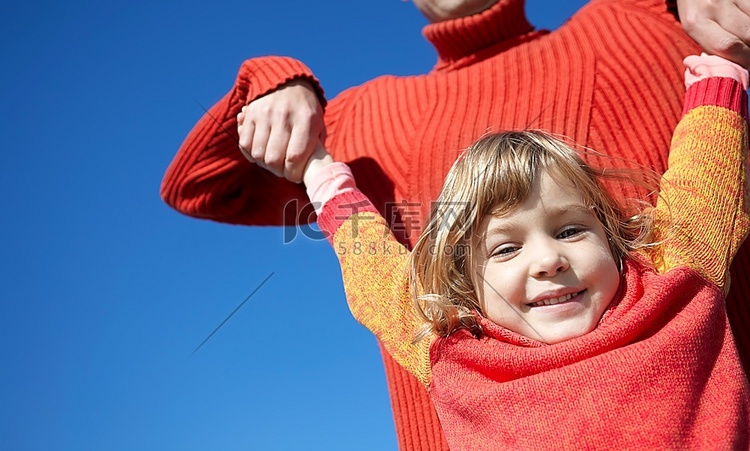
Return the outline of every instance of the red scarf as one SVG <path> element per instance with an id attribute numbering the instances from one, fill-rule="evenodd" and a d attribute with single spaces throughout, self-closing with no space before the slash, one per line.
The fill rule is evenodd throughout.
<path id="1" fill-rule="evenodd" d="M 589 334 L 554 345 L 547 345 L 511 332 L 487 320 L 481 323 L 486 335 L 477 340 L 465 329 L 432 344 L 431 354 L 433 379 L 430 392 L 451 450 L 546 449 L 748 449 L 750 425 L 748 383 L 742 370 L 726 316 L 724 297 L 718 288 L 690 269 L 679 268 L 660 275 L 638 263 L 629 260 L 622 277 L 620 291 L 597 328 Z"/>

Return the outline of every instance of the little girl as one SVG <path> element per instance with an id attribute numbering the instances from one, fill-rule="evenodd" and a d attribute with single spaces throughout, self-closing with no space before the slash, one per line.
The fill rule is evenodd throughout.
<path id="1" fill-rule="evenodd" d="M 429 390 L 451 449 L 749 449 L 750 391 L 738 358 L 724 307 L 730 261 L 748 232 L 746 91 L 747 71 L 713 56 L 687 57 L 685 114 L 674 135 L 668 170 L 664 175 L 656 208 L 628 217 L 600 184 L 601 174 L 586 166 L 573 149 L 557 139 L 537 132 L 514 132 L 491 135 L 475 143 L 451 168 L 428 225 L 410 256 L 393 237 L 384 219 L 356 188 L 347 166 L 334 162 L 320 148 L 307 167 L 305 181 L 311 201 L 321 204 L 318 221 L 340 259 L 348 302 L 355 317 L 381 340 L 388 352 Z"/>

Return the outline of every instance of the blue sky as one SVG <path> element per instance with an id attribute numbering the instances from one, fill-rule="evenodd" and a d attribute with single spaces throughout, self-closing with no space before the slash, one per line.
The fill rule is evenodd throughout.
<path id="1" fill-rule="evenodd" d="M 6 2 L 0 11 L 0 112 L 0 154 L 3 215 L 0 238 L 0 449 L 15 450 L 344 450 L 395 450 L 396 441 L 380 356 L 374 338 L 352 319 L 346 307 L 335 255 L 326 243 L 299 238 L 284 246 L 281 228 L 246 228 L 190 219 L 169 209 L 158 197 L 160 178 L 185 135 L 207 107 L 229 90 L 242 59 L 265 54 L 292 55 L 306 62 L 319 77 L 329 96 L 381 74 L 414 74 L 428 71 L 436 61 L 434 51 L 420 34 L 425 21 L 412 5 L 398 0 L 366 2 L 280 0 L 259 2 L 221 0 L 212 2 Z M 556 28 L 584 2 L 529 1 L 528 16 L 537 27 Z M 195 354 L 190 353 L 272 272 L 269 281 Z"/>

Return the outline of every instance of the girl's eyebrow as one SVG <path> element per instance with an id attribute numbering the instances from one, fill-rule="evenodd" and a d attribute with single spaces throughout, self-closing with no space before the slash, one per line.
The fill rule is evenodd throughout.
<path id="1" fill-rule="evenodd" d="M 549 209 L 549 214 L 557 216 L 561 216 L 567 213 L 582 213 L 587 215 L 591 215 L 592 213 L 591 209 L 582 203 L 576 202 L 577 203 L 564 204 L 559 206 L 555 206 Z"/>
<path id="2" fill-rule="evenodd" d="M 491 238 L 496 236 L 509 235 L 513 234 L 514 232 L 523 228 L 526 222 L 509 217 L 505 217 L 503 218 L 498 218 L 500 222 L 487 230 L 484 239 L 485 243 L 489 242 Z"/>

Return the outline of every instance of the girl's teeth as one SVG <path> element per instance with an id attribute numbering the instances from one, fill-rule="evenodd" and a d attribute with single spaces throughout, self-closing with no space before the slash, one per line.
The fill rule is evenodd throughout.
<path id="1" fill-rule="evenodd" d="M 555 298 L 547 299 L 530 304 L 531 307 L 546 305 L 553 305 L 568 301 L 568 300 L 572 298 L 579 293 L 573 293 L 565 295 Z"/>

